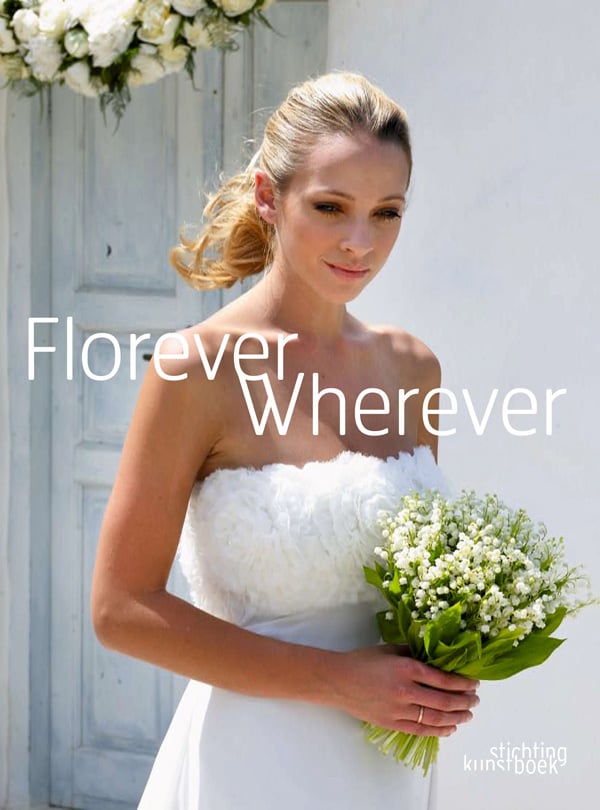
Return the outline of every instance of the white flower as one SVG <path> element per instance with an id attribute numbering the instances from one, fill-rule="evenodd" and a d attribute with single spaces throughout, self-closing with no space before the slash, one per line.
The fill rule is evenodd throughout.
<path id="1" fill-rule="evenodd" d="M 19 54 L 9 54 L 7 55 L 0 55 L 0 75 L 7 80 L 19 80 L 28 78 L 32 73 Z"/>
<path id="2" fill-rule="evenodd" d="M 202 8 L 206 6 L 205 0 L 172 0 L 171 4 L 175 11 L 184 16 L 193 16 Z"/>
<path id="3" fill-rule="evenodd" d="M 141 4 L 136 0 L 103 0 L 100 4 L 92 0 L 66 0 L 70 10 L 73 20 L 78 19 L 89 33 L 96 29 L 105 31 L 115 24 L 121 23 L 130 24 L 135 21 L 137 12 L 140 5 L 145 6 L 149 4 L 145 2 Z"/>
<path id="4" fill-rule="evenodd" d="M 200 16 L 195 19 L 193 23 L 185 22 L 183 28 L 183 33 L 190 46 L 194 48 L 210 48 L 212 44 L 209 33 Z"/>
<path id="5" fill-rule="evenodd" d="M 227 16 L 235 16 L 240 15 L 253 8 L 255 4 L 255 0 L 215 0 L 215 4 L 222 9 Z"/>
<path id="6" fill-rule="evenodd" d="M 87 29 L 89 35 L 88 40 L 90 53 L 95 67 L 106 67 L 112 64 L 128 47 L 135 33 L 135 27 L 122 20 L 113 26 L 109 26 L 104 30 L 97 28 Z"/>
<path id="7" fill-rule="evenodd" d="M 101 3 L 96 3 L 85 0 L 68 0 L 73 19 L 78 19 L 88 34 L 90 52 L 92 56 L 94 66 L 101 67 L 106 67 L 112 64 L 128 47 L 135 33 L 135 17 L 138 6 L 138 0 L 105 0 Z"/>
<path id="8" fill-rule="evenodd" d="M 45 34 L 56 38 L 60 37 L 67 28 L 73 24 L 70 8 L 64 0 L 46 0 L 41 5 L 39 12 L 39 31 Z"/>
<path id="9" fill-rule="evenodd" d="M 162 34 L 164 27 L 166 21 L 170 15 L 170 3 L 166 0 L 147 0 L 147 2 L 140 3 L 137 12 L 137 18 L 141 24 L 140 27 L 144 34 L 150 37 L 158 37 Z"/>
<path id="10" fill-rule="evenodd" d="M 181 17 L 175 14 L 170 14 L 163 22 L 161 27 L 155 26 L 147 28 L 143 27 L 139 28 L 137 34 L 138 38 L 142 41 L 157 45 L 172 42 Z"/>
<path id="11" fill-rule="evenodd" d="M 4 17 L 0 17 L 0 53 L 14 53 L 18 48 L 17 42 L 15 41 L 12 30 L 8 28 L 8 22 Z"/>
<path id="12" fill-rule="evenodd" d="M 85 56 L 89 53 L 89 43 L 87 33 L 80 29 L 75 29 L 66 32 L 63 43 L 66 50 L 69 54 L 79 59 Z"/>
<path id="13" fill-rule="evenodd" d="M 165 71 L 159 60 L 154 56 L 144 53 L 138 53 L 132 60 L 131 65 L 132 69 L 127 78 L 128 83 L 131 87 L 135 87 L 156 82 L 165 75 Z"/>
<path id="14" fill-rule="evenodd" d="M 57 41 L 50 37 L 41 34 L 37 36 L 32 37 L 28 45 L 28 53 L 24 56 L 25 60 L 31 67 L 33 75 L 41 81 L 51 82 L 54 79 L 61 65 L 62 59 L 61 49 Z"/>
<path id="15" fill-rule="evenodd" d="M 12 25 L 15 33 L 20 42 L 27 43 L 31 38 L 39 33 L 39 17 L 32 9 L 19 9 L 13 16 L 12 21 Z"/>
<path id="16" fill-rule="evenodd" d="M 89 97 L 97 97 L 101 91 L 100 87 L 97 83 L 93 83 L 90 79 L 90 70 L 88 64 L 84 61 L 80 61 L 70 66 L 63 74 L 66 84 L 74 91 Z"/>
<path id="17" fill-rule="evenodd" d="M 159 46 L 158 51 L 164 67 L 165 73 L 168 74 L 182 70 L 185 64 L 189 50 L 185 45 L 180 45 L 173 47 L 172 42 Z"/>

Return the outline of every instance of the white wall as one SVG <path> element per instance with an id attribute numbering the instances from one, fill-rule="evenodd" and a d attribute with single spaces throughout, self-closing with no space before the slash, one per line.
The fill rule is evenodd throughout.
<path id="1" fill-rule="evenodd" d="M 600 476 L 600 441 L 597 431 L 599 346 L 596 314 L 600 300 L 596 219 L 600 210 L 600 105 L 600 53 L 597 45 L 600 11 L 595 0 L 567 4 L 558 0 L 429 2 L 330 0 L 329 67 L 362 71 L 407 108 L 412 127 L 415 167 L 411 193 L 400 241 L 384 271 L 352 309 L 368 321 L 397 323 L 418 335 L 441 357 L 444 385 L 459 394 L 459 415 L 442 419 L 442 428 L 457 427 L 457 435 L 440 439 L 440 465 L 459 484 L 499 492 L 509 503 L 526 507 L 535 519 L 544 520 L 552 533 L 566 535 L 569 561 L 585 563 L 600 593 L 600 541 L 595 507 Z M 482 685 L 475 720 L 442 744 L 438 807 L 486 808 L 558 808 L 588 804 L 595 790 L 600 759 L 595 739 L 600 706 L 596 671 L 599 664 L 598 608 L 590 608 L 575 621 L 567 619 L 560 631 L 569 639 L 545 665 L 503 682 Z M 489 759 L 491 746 L 541 743 L 567 747 L 567 764 L 553 775 L 466 772 L 464 758 Z M 512 437 L 501 424 L 499 399 L 514 386 L 528 387 L 541 399 L 538 417 L 514 417 L 516 428 L 537 427 L 535 436 Z M 483 436 L 475 435 L 459 393 L 466 386 L 480 411 L 495 386 L 500 396 Z M 546 436 L 542 408 L 545 388 L 568 390 L 555 404 L 553 436 Z"/>

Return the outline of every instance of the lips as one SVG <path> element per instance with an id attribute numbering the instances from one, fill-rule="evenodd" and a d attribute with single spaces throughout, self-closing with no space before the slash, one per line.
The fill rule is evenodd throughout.
<path id="1" fill-rule="evenodd" d="M 348 277 L 352 277 L 361 278 L 369 272 L 369 268 L 367 267 L 357 265 L 349 267 L 325 262 L 329 268 L 341 275 Z"/>

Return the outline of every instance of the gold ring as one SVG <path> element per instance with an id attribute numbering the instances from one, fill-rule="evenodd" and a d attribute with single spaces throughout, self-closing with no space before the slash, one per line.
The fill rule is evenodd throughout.
<path id="1" fill-rule="evenodd" d="M 416 722 L 418 723 L 416 724 L 421 724 L 423 717 L 424 712 L 424 708 L 421 704 L 418 717 Z"/>

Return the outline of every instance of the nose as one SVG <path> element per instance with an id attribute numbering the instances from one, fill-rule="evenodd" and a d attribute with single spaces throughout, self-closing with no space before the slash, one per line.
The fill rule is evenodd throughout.
<path id="1" fill-rule="evenodd" d="M 358 257 L 363 257 L 372 250 L 372 240 L 370 235 L 369 226 L 365 222 L 353 221 L 349 226 L 340 243 L 340 247 L 343 251 L 352 253 Z"/>

